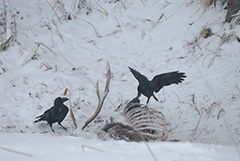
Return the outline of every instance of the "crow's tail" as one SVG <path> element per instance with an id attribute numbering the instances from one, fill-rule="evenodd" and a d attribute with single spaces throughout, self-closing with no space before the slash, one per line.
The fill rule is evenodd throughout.
<path id="1" fill-rule="evenodd" d="M 42 115 L 35 118 L 38 119 L 33 122 L 35 123 L 40 122 L 42 120 L 41 116 L 42 118 Z"/>
<path id="2" fill-rule="evenodd" d="M 39 120 L 35 120 L 34 123 L 40 122 L 40 118 Z"/>

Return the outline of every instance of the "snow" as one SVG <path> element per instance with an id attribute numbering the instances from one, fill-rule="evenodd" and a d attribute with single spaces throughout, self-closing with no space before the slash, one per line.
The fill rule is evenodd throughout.
<path id="1" fill-rule="evenodd" d="M 0 145 L 5 147 L 4 151 L 0 146 L 0 152 L 1 160 L 12 160 L 12 161 L 21 159 L 22 160 L 50 160 L 49 158 L 56 160 L 63 161 L 71 159 L 96 160 L 102 161 L 111 160 L 132 160 L 132 159 L 141 161 L 142 160 L 154 160 L 148 151 L 144 143 L 128 143 L 121 141 L 111 141 L 99 142 L 99 140 L 88 140 L 83 138 L 67 136 L 63 137 L 46 136 L 37 134 L 0 134 L 2 140 Z M 228 160 L 235 161 L 239 160 L 238 156 L 233 147 L 229 147 L 218 145 L 207 145 L 192 143 L 173 143 L 162 142 L 158 143 L 149 143 L 149 145 L 155 154 L 157 159 L 166 161 L 181 160 L 190 161 L 194 159 L 198 161 L 214 160 L 223 161 Z M 8 149 L 14 150 L 20 152 L 20 154 L 8 151 Z"/>
<path id="2" fill-rule="evenodd" d="M 137 158 L 141 160 L 152 158 L 143 143 L 129 143 L 122 141 L 112 141 L 101 129 L 112 117 L 114 121 L 126 123 L 122 115 L 123 107 L 117 111 L 113 111 L 121 104 L 125 104 L 137 95 L 137 82 L 128 69 L 128 65 L 139 71 L 150 79 L 157 74 L 177 70 L 186 73 L 187 77 L 182 84 L 165 87 L 155 96 L 161 101 L 150 100 L 148 106 L 162 112 L 168 124 L 169 133 L 167 142 L 154 142 L 148 143 L 158 159 L 167 160 L 225 160 L 239 160 L 240 124 L 239 102 L 240 98 L 240 68 L 239 59 L 240 44 L 235 38 L 240 36 L 240 26 L 236 25 L 231 29 L 230 24 L 224 23 L 226 12 L 221 4 L 208 6 L 201 1 L 170 0 L 164 1 L 143 1 L 125 0 L 117 2 L 95 0 L 87 3 L 91 10 L 84 9 L 80 10 L 74 5 L 74 1 L 61 0 L 64 6 L 53 1 L 8 0 L 8 11 L 15 15 L 15 19 L 17 26 L 17 41 L 10 46 L 7 50 L 0 53 L 0 90 L 2 94 L 0 98 L 0 135 L 1 141 L 0 146 L 33 155 L 29 157 L 16 154 L 0 149 L 1 158 L 15 160 L 21 157 L 25 160 L 55 159 L 64 160 L 68 158 L 82 158 L 86 160 L 100 159 L 105 160 L 128 160 Z M 75 130 L 69 114 L 62 124 L 69 129 L 67 133 L 57 125 L 52 125 L 56 132 L 52 133 L 48 125 L 44 122 L 37 124 L 33 124 L 34 118 L 52 106 L 55 98 L 63 95 L 66 88 L 70 90 L 67 94 L 71 101 L 78 126 Z M 84 130 L 80 130 L 85 122 L 94 112 L 97 106 L 97 99 L 95 91 L 96 81 L 99 80 L 101 93 L 104 89 L 106 78 L 106 60 L 110 63 L 112 75 L 110 86 L 110 92 L 97 119 Z M 205 28 L 210 28 L 214 35 L 205 39 L 202 35 Z M 103 152 L 86 148 L 85 152 L 82 151 L 82 144 L 103 150 Z M 8 26 L 7 39 L 11 36 L 10 26 Z M 70 14 L 73 20 L 68 20 L 65 13 Z M 145 104 L 146 98 L 141 96 L 141 102 Z M 168 142 L 175 139 L 181 141 L 177 143 Z M 64 103 L 69 106 L 68 102 Z"/>

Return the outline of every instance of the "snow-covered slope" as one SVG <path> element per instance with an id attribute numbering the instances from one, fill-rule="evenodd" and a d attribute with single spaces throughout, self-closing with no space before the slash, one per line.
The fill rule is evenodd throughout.
<path id="1" fill-rule="evenodd" d="M 168 124 L 169 134 L 169 140 L 176 139 L 185 142 L 212 143 L 232 145 L 240 142 L 240 112 L 239 108 L 240 92 L 240 54 L 240 44 L 235 37 L 240 36 L 240 26 L 238 25 L 231 29 L 229 24 L 223 23 L 226 12 L 221 4 L 208 6 L 202 1 L 169 0 L 165 1 L 140 1 L 128 0 L 112 2 L 95 0 L 87 3 L 90 9 L 78 9 L 73 1 L 52 1 L 8 0 L 8 12 L 14 14 L 17 28 L 17 41 L 6 50 L 0 53 L 0 89 L 2 94 L 0 98 L 0 133 L 27 133 L 27 137 L 36 137 L 31 133 L 59 136 L 72 134 L 82 138 L 99 139 L 104 135 L 101 129 L 111 119 L 121 122 L 124 120 L 121 114 L 123 107 L 118 111 L 113 111 L 121 104 L 125 104 L 137 95 L 137 82 L 130 72 L 128 65 L 144 74 L 150 79 L 157 74 L 177 70 L 186 73 L 187 77 L 183 83 L 166 87 L 156 94 L 160 102 L 151 99 L 148 106 L 160 111 L 165 115 Z M 53 105 L 53 100 L 57 97 L 63 95 L 66 88 L 70 90 L 67 94 L 71 101 L 79 129 L 72 130 L 73 125 L 69 113 L 62 124 L 70 129 L 67 133 L 56 125 L 53 126 L 57 134 L 52 134 L 46 123 L 33 124 L 34 118 Z M 106 79 L 106 60 L 110 63 L 112 74 L 109 94 L 102 110 L 96 121 L 92 123 L 83 132 L 81 128 L 85 122 L 94 112 L 97 106 L 97 97 L 95 91 L 95 84 L 99 79 L 100 88 L 103 92 Z M 171 149 L 175 144 L 162 143 L 167 149 Z M 196 146 L 189 144 L 178 144 L 180 149 L 186 146 Z M 145 103 L 146 99 L 143 95 L 140 102 Z M 7 134 L 1 134 L 1 137 L 7 137 Z M 121 143 L 112 142 L 113 146 Z M 45 137 L 50 140 L 55 137 Z M 152 143 L 158 149 L 158 144 Z M 112 146 L 109 141 L 107 146 Z M 46 139 L 38 135 L 42 140 Z M 203 145 L 197 145 L 197 149 Z M 8 37 L 11 33 L 9 28 Z"/>

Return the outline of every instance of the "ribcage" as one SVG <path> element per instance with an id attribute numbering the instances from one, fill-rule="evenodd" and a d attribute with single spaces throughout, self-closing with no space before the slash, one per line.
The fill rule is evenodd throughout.
<path id="1" fill-rule="evenodd" d="M 129 125 L 137 131 L 148 140 L 159 140 L 163 141 L 167 139 L 168 132 L 166 124 L 166 121 L 163 114 L 160 112 L 151 108 L 149 108 L 145 105 L 137 103 L 131 103 L 127 105 L 124 110 L 124 116 Z"/>

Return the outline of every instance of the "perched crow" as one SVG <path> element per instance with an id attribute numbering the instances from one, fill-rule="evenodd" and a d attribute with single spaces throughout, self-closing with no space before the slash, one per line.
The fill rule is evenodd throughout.
<path id="1" fill-rule="evenodd" d="M 182 82 L 186 76 L 184 74 L 186 73 L 180 73 L 177 71 L 166 73 L 161 74 L 157 75 L 150 81 L 149 82 L 148 78 L 130 67 L 129 68 L 131 72 L 138 81 L 139 83 L 137 90 L 138 90 L 138 93 L 136 98 L 139 98 L 141 95 L 142 94 L 148 98 L 146 103 L 147 105 L 149 101 L 151 96 L 153 96 L 158 102 L 158 100 L 154 94 L 153 92 L 159 92 L 162 87 L 167 86 L 173 84 L 177 84 Z"/>
<path id="2" fill-rule="evenodd" d="M 64 102 L 68 100 L 68 98 L 63 98 L 59 97 L 54 100 L 54 106 L 47 110 L 41 115 L 35 118 L 38 120 L 34 121 L 34 123 L 36 123 L 42 121 L 47 121 L 47 122 L 50 126 L 52 131 L 54 132 L 53 127 L 52 129 L 52 124 L 58 122 L 58 123 L 63 129 L 67 131 L 67 130 L 61 123 L 64 119 L 68 112 L 69 111 L 67 106 L 63 104 Z"/>

